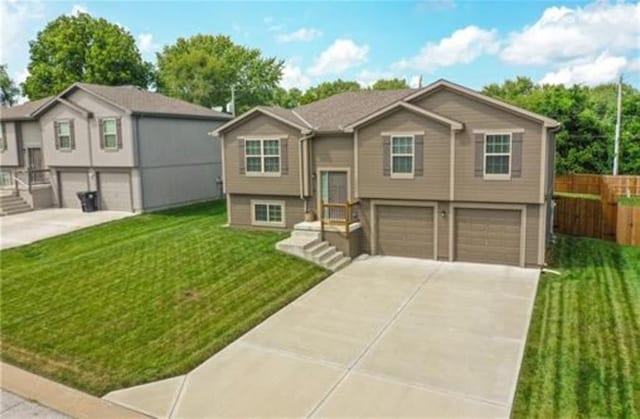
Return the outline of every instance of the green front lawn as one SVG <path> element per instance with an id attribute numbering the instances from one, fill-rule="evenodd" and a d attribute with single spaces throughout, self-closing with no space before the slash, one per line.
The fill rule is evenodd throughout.
<path id="1" fill-rule="evenodd" d="M 1 357 L 5 361 L 98 395 L 115 389 L 185 373 L 323 279 L 328 273 L 312 264 L 276 252 L 273 244 L 286 237 L 285 233 L 250 231 L 222 227 L 226 221 L 225 204 L 215 203 L 128 218 L 0 253 L 2 273 L 0 283 L 0 327 Z"/>
<path id="2" fill-rule="evenodd" d="M 553 268 L 562 272 L 561 276 L 544 274 L 540 283 L 514 408 L 514 417 L 638 417 L 640 413 L 640 247 L 626 247 L 610 242 L 584 238 L 561 237 L 555 246 Z"/>

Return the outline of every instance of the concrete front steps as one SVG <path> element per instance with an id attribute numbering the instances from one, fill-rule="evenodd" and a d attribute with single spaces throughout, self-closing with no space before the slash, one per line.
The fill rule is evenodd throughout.
<path id="1" fill-rule="evenodd" d="M 334 272 L 338 271 L 351 263 L 351 258 L 347 256 L 341 251 L 337 250 L 335 246 L 330 245 L 327 241 L 322 241 L 319 232 L 294 230 L 290 237 L 276 244 L 276 249 L 289 254 L 308 260 Z"/>
<path id="2" fill-rule="evenodd" d="M 30 205 L 20 197 L 15 195 L 2 195 L 0 198 L 0 216 L 15 214 L 31 211 L 32 209 Z"/>

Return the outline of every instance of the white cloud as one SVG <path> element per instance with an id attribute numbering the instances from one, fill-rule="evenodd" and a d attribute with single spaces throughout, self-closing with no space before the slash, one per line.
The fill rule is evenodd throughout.
<path id="1" fill-rule="evenodd" d="M 31 21 L 44 20 L 44 4 L 39 0 L 30 1 L 0 0 L 0 63 L 6 63 L 15 61 L 14 55 L 21 54 L 28 49 L 28 40 L 31 33 Z"/>
<path id="2" fill-rule="evenodd" d="M 356 76 L 356 81 L 360 84 L 364 86 L 369 87 L 374 84 L 377 80 L 384 79 L 389 79 L 394 77 L 393 72 L 383 71 L 371 71 L 366 69 L 359 72 Z"/>
<path id="3" fill-rule="evenodd" d="M 501 58 L 508 63 L 519 64 L 545 64 L 560 61 L 564 62 L 589 55 L 592 59 L 606 51 L 617 55 L 640 48 L 640 3 L 620 3 L 611 4 L 606 1 L 598 1 L 583 8 L 551 7 L 546 9 L 541 18 L 532 25 L 510 35 L 508 43 L 501 54 Z"/>
<path id="4" fill-rule="evenodd" d="M 595 61 L 567 66 L 561 68 L 556 71 L 547 73 L 540 81 L 541 84 L 561 84 L 569 86 L 576 84 L 583 84 L 591 86 L 611 82 L 616 80 L 622 71 L 628 68 L 630 63 L 624 56 L 611 56 L 603 54 L 595 59 Z"/>
<path id="5" fill-rule="evenodd" d="M 137 36 L 137 41 L 138 47 L 141 53 L 145 54 L 149 53 L 153 53 L 159 49 L 159 45 L 154 42 L 153 35 L 149 33 L 142 33 Z"/>
<path id="6" fill-rule="evenodd" d="M 304 74 L 300 67 L 290 62 L 286 62 L 283 69 L 283 73 L 282 78 L 280 82 L 281 87 L 288 89 L 296 87 L 300 89 L 304 89 L 308 88 L 311 84 L 311 80 L 308 76 Z"/>
<path id="7" fill-rule="evenodd" d="M 367 61 L 369 49 L 369 45 L 359 45 L 350 39 L 338 39 L 317 57 L 313 65 L 309 70 L 309 74 L 314 75 L 340 74 L 349 69 L 359 65 Z"/>
<path id="8" fill-rule="evenodd" d="M 12 77 L 16 85 L 20 88 L 20 85 L 25 82 L 27 78 L 30 74 L 29 69 L 25 68 L 20 71 L 16 72 L 12 75 Z M 20 95 L 17 100 L 18 104 L 21 104 L 27 101 L 27 98 L 21 95 Z"/>
<path id="9" fill-rule="evenodd" d="M 439 68 L 459 64 L 467 64 L 473 61 L 481 55 L 498 53 L 499 48 L 499 44 L 495 30 L 486 30 L 472 25 L 455 31 L 448 37 L 442 39 L 436 43 L 431 42 L 427 43 L 415 57 L 402 60 L 394 64 L 394 68 L 407 69 L 413 69 L 430 73 Z"/>
<path id="10" fill-rule="evenodd" d="M 284 43 L 293 42 L 306 42 L 311 41 L 318 38 L 322 36 L 322 32 L 314 28 L 301 28 L 293 32 L 285 34 L 281 34 L 276 37 L 276 41 Z"/>
<path id="11" fill-rule="evenodd" d="M 77 16 L 82 13 L 86 14 L 90 12 L 89 11 L 87 7 L 82 5 L 76 4 L 74 5 L 73 6 L 71 12 L 70 11 L 69 16 Z"/>

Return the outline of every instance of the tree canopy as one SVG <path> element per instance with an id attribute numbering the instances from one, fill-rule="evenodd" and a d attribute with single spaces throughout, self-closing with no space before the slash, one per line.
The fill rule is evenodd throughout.
<path id="1" fill-rule="evenodd" d="M 14 81 L 10 77 L 7 69 L 7 65 L 0 65 L 0 105 L 7 106 L 12 106 L 17 103 L 18 98 L 20 93 Z"/>
<path id="2" fill-rule="evenodd" d="M 180 38 L 173 44 L 165 47 L 157 56 L 157 85 L 159 92 L 207 107 L 224 106 L 231 101 L 231 87 L 235 85 L 236 105 L 236 114 L 241 113 L 257 105 L 270 103 L 282 75 L 283 61 L 272 57 L 263 57 L 259 49 L 249 48 L 236 44 L 228 36 L 196 35 L 189 38 Z"/>
<path id="3" fill-rule="evenodd" d="M 556 169 L 558 173 L 589 173 L 610 174 L 612 169 L 615 122 L 617 85 L 607 84 L 594 87 L 581 86 L 565 87 L 561 85 L 539 85 L 525 77 L 519 77 L 514 80 L 508 80 L 501 84 L 490 84 L 483 89 L 483 93 L 506 101 L 529 110 L 554 118 L 562 124 L 562 129 L 556 134 Z M 620 149 L 620 174 L 640 174 L 640 94 L 639 90 L 624 84 Z"/>
<path id="4" fill-rule="evenodd" d="M 305 91 L 301 98 L 301 104 L 306 104 L 335 95 L 335 94 L 353 91 L 358 91 L 363 88 L 355 81 L 346 81 L 338 78 L 337 80 L 329 82 L 323 82 L 313 87 L 311 87 Z"/>
<path id="5" fill-rule="evenodd" d="M 152 65 L 143 61 L 132 35 L 122 27 L 101 18 L 94 18 L 85 12 L 72 16 L 63 15 L 47 24 L 44 30 L 38 33 L 36 39 L 30 42 L 30 61 L 28 65 L 29 75 L 23 85 L 24 93 L 32 100 L 59 93 L 73 83 L 78 81 L 107 85 L 134 85 L 146 88 L 152 80 Z"/>
<path id="6" fill-rule="evenodd" d="M 410 87 L 404 79 L 393 78 L 391 79 L 382 79 L 378 80 L 371 86 L 371 90 L 385 90 L 402 89 L 406 89 Z"/>

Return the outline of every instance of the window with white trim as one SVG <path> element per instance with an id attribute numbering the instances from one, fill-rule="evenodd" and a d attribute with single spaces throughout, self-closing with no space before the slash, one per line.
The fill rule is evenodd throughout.
<path id="1" fill-rule="evenodd" d="M 117 124 L 115 118 L 102 119 L 103 129 L 103 144 L 105 149 L 118 149 L 117 136 Z"/>
<path id="2" fill-rule="evenodd" d="M 252 222 L 254 225 L 277 226 L 285 226 L 284 203 L 280 202 L 252 201 Z"/>
<path id="3" fill-rule="evenodd" d="M 246 139 L 245 145 L 246 172 L 250 174 L 280 174 L 280 139 Z"/>
<path id="4" fill-rule="evenodd" d="M 71 136 L 70 121 L 59 121 L 57 124 L 57 128 L 58 132 L 57 132 L 59 148 L 61 150 L 72 150 L 71 141 Z"/>
<path id="5" fill-rule="evenodd" d="M 391 173 L 392 177 L 413 177 L 414 172 L 415 146 L 414 148 L 415 142 L 414 136 L 410 135 L 391 136 Z"/>
<path id="6" fill-rule="evenodd" d="M 484 174 L 488 177 L 506 177 L 510 176 L 511 164 L 511 136 L 510 132 L 505 134 L 485 134 L 485 155 Z"/>

